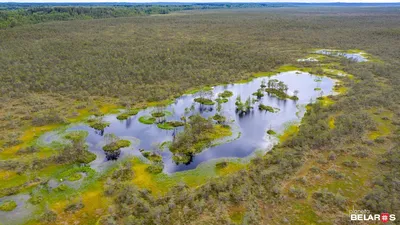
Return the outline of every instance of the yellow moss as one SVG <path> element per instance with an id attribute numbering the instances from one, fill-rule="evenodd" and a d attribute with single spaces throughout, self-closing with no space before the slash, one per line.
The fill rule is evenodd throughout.
<path id="1" fill-rule="evenodd" d="M 54 224 L 73 224 L 77 221 L 80 221 L 80 224 L 95 224 L 98 219 L 107 212 L 107 208 L 111 203 L 111 199 L 105 197 L 101 189 L 101 185 L 97 185 L 94 189 L 84 192 L 78 197 L 71 200 L 64 200 L 57 202 L 50 207 L 57 213 L 57 220 Z M 65 212 L 64 210 L 68 204 L 79 202 L 81 200 L 85 207 L 73 213 L 69 212 Z"/>
<path id="2" fill-rule="evenodd" d="M 236 224 L 242 224 L 243 218 L 246 211 L 246 208 L 242 205 L 237 205 L 229 207 L 228 212 L 230 219 Z"/>
<path id="3" fill-rule="evenodd" d="M 100 112 L 104 113 L 102 114 L 118 113 L 118 109 L 121 108 L 114 104 L 102 104 L 100 108 Z"/>
<path id="4" fill-rule="evenodd" d="M 347 92 L 347 88 L 343 86 L 339 86 L 341 87 L 334 88 L 334 91 L 340 94 L 343 94 Z"/>
<path id="5" fill-rule="evenodd" d="M 147 105 L 149 107 L 161 106 L 165 106 L 173 103 L 175 101 L 172 99 L 165 99 L 165 100 L 154 102 L 148 102 Z"/>
<path id="6" fill-rule="evenodd" d="M 290 71 L 299 70 L 299 68 L 295 66 L 287 64 L 285 65 L 284 65 L 280 67 L 275 71 L 280 72 L 286 72 Z"/>
<path id="7" fill-rule="evenodd" d="M 299 130 L 299 126 L 297 124 L 293 124 L 289 126 L 285 129 L 285 130 L 283 134 L 279 135 L 279 138 L 280 142 L 283 142 L 292 136 L 296 134 Z"/>
<path id="8" fill-rule="evenodd" d="M 216 169 L 218 175 L 223 176 L 236 172 L 247 167 L 245 166 L 247 165 L 235 162 L 228 162 L 228 165 L 225 167 L 221 169 Z"/>
<path id="9" fill-rule="evenodd" d="M 245 79 L 235 82 L 235 84 L 245 84 L 251 81 L 252 80 L 250 77 L 249 79 Z"/>
<path id="10" fill-rule="evenodd" d="M 0 180 L 8 180 L 17 175 L 16 172 L 12 171 L 2 170 L 0 170 Z"/>
<path id="11" fill-rule="evenodd" d="M 177 183 L 183 182 L 190 187 L 196 187 L 200 185 L 205 183 L 209 178 L 206 174 L 197 175 L 196 171 L 191 171 L 179 172 L 169 175 L 162 173 L 158 174 L 154 174 L 150 173 L 146 170 L 149 165 L 142 162 L 136 158 L 133 160 L 133 164 L 132 168 L 135 174 L 132 182 L 140 188 L 144 188 L 149 190 L 155 195 L 160 195 L 164 194 L 170 190 L 173 186 L 179 184 Z"/>
<path id="12" fill-rule="evenodd" d="M 5 188 L 9 187 L 16 186 L 20 185 L 26 182 L 27 178 L 26 176 L 22 175 L 18 175 L 16 172 L 12 171 L 0 170 L 0 186 L 1 188 Z"/>
<path id="13" fill-rule="evenodd" d="M 334 102 L 332 99 L 327 96 L 323 96 L 322 99 L 317 100 L 322 103 L 323 106 L 328 106 L 333 104 Z"/>
<path id="14" fill-rule="evenodd" d="M 259 73 L 254 73 L 253 76 L 256 77 L 264 77 L 276 75 L 276 72 L 257 72 Z"/>
<path id="15" fill-rule="evenodd" d="M 330 129 L 334 129 L 335 127 L 335 118 L 333 117 L 332 116 L 329 120 L 328 124 L 329 124 Z"/>
<path id="16" fill-rule="evenodd" d="M 139 187 L 141 188 L 145 188 L 152 191 L 152 193 L 159 193 L 163 191 L 161 189 L 156 186 L 158 186 L 156 182 L 154 182 L 153 177 L 154 175 L 150 173 L 146 170 L 149 165 L 141 162 L 138 160 L 134 160 L 133 164 L 132 169 L 134 172 L 134 176 L 133 183 Z"/>
<path id="17" fill-rule="evenodd" d="M 196 169 L 184 171 L 171 174 L 163 174 L 165 173 L 155 174 L 149 173 L 146 169 L 149 165 L 142 161 L 138 158 L 132 158 L 132 165 L 133 163 L 132 169 L 135 175 L 132 181 L 134 184 L 140 188 L 145 188 L 151 191 L 155 195 L 162 195 L 169 191 L 172 187 L 180 183 L 184 183 L 188 186 L 194 188 L 198 187 L 206 183 L 210 179 L 214 177 L 220 176 L 224 176 L 239 170 L 246 167 L 246 164 L 242 163 L 229 161 L 229 163 L 227 167 L 219 170 L 215 168 L 216 161 L 206 163 L 199 165 Z"/>
<path id="18" fill-rule="evenodd" d="M 216 125 L 213 130 L 210 134 L 211 139 L 215 140 L 218 139 L 225 137 L 233 135 L 230 127 L 225 127 L 221 125 Z"/>
<path id="19" fill-rule="evenodd" d="M 377 126 L 377 130 L 369 132 L 368 134 L 368 138 L 371 140 L 375 140 L 377 138 L 382 136 L 386 136 L 390 134 L 392 130 L 394 130 L 395 129 L 393 124 L 391 123 L 390 118 L 392 118 L 393 114 L 392 112 L 388 111 L 384 111 L 377 114 L 374 114 L 378 111 L 375 109 L 369 111 L 374 121 L 376 122 Z M 381 119 L 386 116 L 389 120 L 385 120 Z"/>
<path id="20" fill-rule="evenodd" d="M 0 159 L 6 159 L 10 158 L 15 157 L 15 154 L 20 148 L 27 147 L 31 141 L 35 140 L 38 137 L 44 133 L 55 129 L 61 126 L 61 124 L 50 124 L 52 125 L 48 125 L 39 127 L 30 127 L 26 129 L 22 136 L 19 138 L 22 142 L 21 144 L 7 148 L 2 151 L 0 155 Z"/>

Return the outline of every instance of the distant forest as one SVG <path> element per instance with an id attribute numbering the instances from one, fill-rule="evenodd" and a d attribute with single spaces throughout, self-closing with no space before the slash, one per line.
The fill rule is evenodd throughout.
<path id="1" fill-rule="evenodd" d="M 127 17 L 156 14 L 166 14 L 177 11 L 188 10 L 218 9 L 227 8 L 251 8 L 274 7 L 279 7 L 283 4 L 198 4 L 138 4 L 120 3 L 116 4 L 110 3 L 99 4 L 83 3 L 60 4 L 54 3 L 45 4 L 41 3 L 28 3 L 24 4 L 18 3 L 5 3 L 0 5 L 0 29 L 11 28 L 20 25 L 29 24 L 33 24 L 50 21 L 61 21 L 81 19 L 97 19 L 104 18 Z"/>
<path id="2" fill-rule="evenodd" d="M 166 3 L 148 4 L 126 3 L 0 3 L 0 29 L 10 28 L 21 25 L 28 24 L 33 24 L 51 21 L 61 21 L 81 19 L 93 19 L 123 17 L 129 17 L 141 15 L 162 14 L 166 14 L 177 11 L 188 10 L 221 9 L 242 8 L 256 8 L 279 7 L 330 6 L 399 6 L 400 4 L 396 3 L 360 3 L 356 4 L 352 3 L 192 3 Z"/>

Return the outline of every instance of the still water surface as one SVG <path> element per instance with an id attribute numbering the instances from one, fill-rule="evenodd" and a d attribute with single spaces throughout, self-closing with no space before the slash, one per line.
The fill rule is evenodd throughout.
<path id="1" fill-rule="evenodd" d="M 172 159 L 172 153 L 166 149 L 161 152 L 163 159 L 165 173 L 172 173 L 196 168 L 201 163 L 220 158 L 241 158 L 249 156 L 257 150 L 268 151 L 277 142 L 276 138 L 266 134 L 266 130 L 271 129 L 279 133 L 283 131 L 288 123 L 299 121 L 304 112 L 304 106 L 322 95 L 333 94 L 334 80 L 326 77 L 318 77 L 307 73 L 296 71 L 282 72 L 272 77 L 258 78 L 244 84 L 234 84 L 215 86 L 212 91 L 215 99 L 223 90 L 228 90 L 234 93 L 227 103 L 222 104 L 222 114 L 227 117 L 234 132 L 233 136 L 225 140 L 217 146 L 211 147 L 194 156 L 191 162 L 187 164 L 177 164 Z M 148 108 L 123 121 L 116 119 L 116 115 L 109 115 L 104 117 L 105 121 L 110 122 L 110 126 L 106 128 L 103 133 L 83 124 L 75 125 L 69 128 L 68 131 L 77 130 L 87 130 L 89 134 L 86 140 L 89 146 L 89 150 L 97 155 L 97 159 L 91 163 L 91 167 L 97 170 L 102 170 L 115 162 L 107 161 L 102 148 L 104 144 L 104 134 L 112 133 L 122 138 L 131 140 L 132 146 L 121 150 L 120 159 L 130 155 L 141 155 L 138 149 L 152 150 L 158 144 L 168 141 L 172 141 L 175 134 L 181 132 L 183 128 L 172 130 L 161 130 L 156 124 L 148 125 L 139 122 L 138 118 L 145 115 L 150 115 L 154 108 Z M 268 79 L 278 79 L 289 86 L 288 94 L 293 95 L 293 90 L 298 90 L 299 101 L 281 100 L 266 93 L 264 97 L 254 104 L 254 109 L 246 115 L 240 115 L 236 113 L 235 100 L 239 94 L 244 102 L 248 97 L 255 98 L 252 93 L 256 92 L 263 80 L 268 81 Z M 213 116 L 216 112 L 216 106 L 205 106 L 194 102 L 195 95 L 185 95 L 176 99 L 174 103 L 165 108 L 173 114 L 165 118 L 168 120 L 180 120 L 181 116 L 188 116 L 199 113 L 204 117 Z M 279 109 L 279 112 L 273 113 L 259 110 L 257 106 L 262 103 Z M 190 108 L 194 104 L 194 110 L 187 112 L 186 108 Z"/>

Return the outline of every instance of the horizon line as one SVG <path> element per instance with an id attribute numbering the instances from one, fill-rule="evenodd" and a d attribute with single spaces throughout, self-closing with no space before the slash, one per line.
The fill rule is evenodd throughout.
<path id="1" fill-rule="evenodd" d="M 349 1 L 311 1 L 295 1 L 297 0 L 289 1 L 264 1 L 266 2 L 258 1 L 252 1 L 250 2 L 242 1 L 197 1 L 193 2 L 189 1 L 151 1 L 117 1 L 119 0 L 111 1 L 84 1 L 86 2 L 78 1 L 45 1 L 47 0 L 41 1 L 0 1 L 0 5 L 2 3 L 19 3 L 19 4 L 23 3 L 27 4 L 32 3 L 42 3 L 46 4 L 53 3 L 74 3 L 79 4 L 92 3 L 90 4 L 97 3 L 129 3 L 146 4 L 169 3 L 180 3 L 195 4 L 200 3 L 204 4 L 204 3 L 208 4 L 229 3 L 254 4 L 278 3 L 290 3 L 313 4 L 344 4 L 342 3 L 349 4 L 388 4 L 386 3 L 396 4 L 400 3 L 400 1 L 396 2 L 387 1 L 383 2 L 377 2 L 361 1 L 357 2 Z"/>

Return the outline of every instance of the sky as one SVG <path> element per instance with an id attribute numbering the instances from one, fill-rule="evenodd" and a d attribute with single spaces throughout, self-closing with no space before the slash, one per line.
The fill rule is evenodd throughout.
<path id="1" fill-rule="evenodd" d="M 191 2 L 191 3 L 195 2 L 199 3 L 208 2 L 240 2 L 244 3 L 261 2 L 308 2 L 317 3 L 315 2 L 321 3 L 342 2 L 357 3 L 361 2 L 366 3 L 379 3 L 396 2 L 400 2 L 400 0 L 86 0 L 82 1 L 76 0 L 0 0 L 0 2 L 39 2 L 43 3 L 56 2 L 108 2 L 127 2 L 140 3 L 163 2 Z"/>

